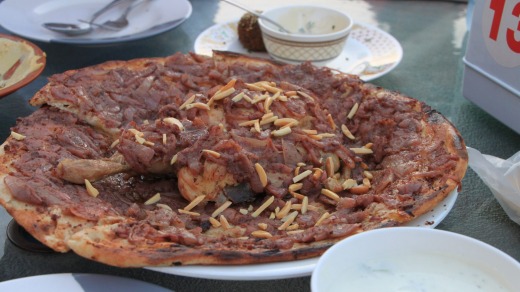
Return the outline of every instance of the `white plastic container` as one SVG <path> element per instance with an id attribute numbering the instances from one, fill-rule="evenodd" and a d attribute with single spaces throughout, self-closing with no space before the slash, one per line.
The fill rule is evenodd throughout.
<path id="1" fill-rule="evenodd" d="M 463 60 L 465 65 L 463 84 L 463 96 L 470 100 L 496 118 L 520 134 L 520 2 L 513 0 L 476 0 L 474 8 L 467 46 L 466 54 Z"/>

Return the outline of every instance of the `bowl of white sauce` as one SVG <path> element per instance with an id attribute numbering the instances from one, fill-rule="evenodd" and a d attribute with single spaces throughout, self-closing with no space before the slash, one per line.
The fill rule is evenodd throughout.
<path id="1" fill-rule="evenodd" d="M 332 59 L 336 57 L 342 52 L 348 37 L 354 24 L 353 19 L 344 11 L 340 11 L 329 7 L 316 5 L 295 4 L 293 5 L 280 6 L 265 11 L 261 14 L 270 20 L 274 21 L 283 27 L 286 31 L 282 31 L 274 24 L 261 18 L 258 21 L 262 34 L 263 41 L 269 54 L 273 59 L 289 63 L 298 63 L 306 61 L 311 61 L 318 64 Z"/>
<path id="2" fill-rule="evenodd" d="M 313 272 L 311 280 L 311 288 L 312 292 L 361 291 L 365 292 L 378 291 L 458 291 L 517 291 L 520 286 L 520 263 L 505 253 L 490 245 L 470 237 L 455 233 L 441 230 L 416 227 L 396 227 L 373 230 L 349 237 L 334 245 L 321 256 Z"/>

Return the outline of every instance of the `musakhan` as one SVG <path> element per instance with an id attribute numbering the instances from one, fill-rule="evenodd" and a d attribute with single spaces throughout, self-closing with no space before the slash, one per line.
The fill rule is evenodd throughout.
<path id="1" fill-rule="evenodd" d="M 467 155 L 461 135 L 443 116 L 420 101 L 361 81 L 358 77 L 311 65 L 287 65 L 225 52 L 215 52 L 213 57 L 179 53 L 168 57 L 109 62 L 52 76 L 48 84 L 31 99 L 31 104 L 40 108 L 31 115 L 20 119 L 1 149 L 0 184 L 0 202 L 18 222 L 40 241 L 57 251 L 72 250 L 82 256 L 114 266 L 131 267 L 201 264 L 230 265 L 294 260 L 318 256 L 340 239 L 367 230 L 401 225 L 432 209 L 460 184 L 467 167 Z"/>

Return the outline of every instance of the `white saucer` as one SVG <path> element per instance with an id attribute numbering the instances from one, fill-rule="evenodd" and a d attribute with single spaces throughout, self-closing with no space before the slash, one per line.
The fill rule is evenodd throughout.
<path id="1" fill-rule="evenodd" d="M 352 30 L 342 53 L 334 59 L 317 65 L 329 67 L 342 72 L 359 75 L 364 81 L 369 81 L 388 73 L 396 67 L 400 62 L 403 55 L 403 51 L 401 45 L 394 37 L 382 30 L 376 27 L 361 23 L 356 23 Z M 197 38 L 195 42 L 194 49 L 195 53 L 211 56 L 213 50 L 230 51 L 265 58 L 269 58 L 268 54 L 264 52 L 253 52 L 249 51 L 242 46 L 238 40 L 237 25 L 238 21 L 234 21 L 225 23 L 213 25 L 201 33 Z"/>
<path id="2" fill-rule="evenodd" d="M 133 279 L 106 275 L 90 274 L 64 273 L 62 274 L 51 274 L 27 277 L 0 282 L 0 291 L 28 291 L 51 292 L 61 291 L 76 292 L 104 292 L 121 291 L 130 292 L 134 291 L 165 292 L 170 290 L 157 285 Z"/>
<path id="3" fill-rule="evenodd" d="M 199 278 L 223 280 L 271 280 L 310 276 L 312 273 L 319 259 L 319 257 L 309 259 L 285 262 L 232 266 L 189 266 L 167 267 L 147 267 L 147 269 L 169 274 Z M 434 228 L 446 217 L 453 207 L 459 193 L 455 189 L 441 202 L 433 209 L 429 212 L 424 214 L 405 224 L 405 226 L 429 228 Z"/>
<path id="4" fill-rule="evenodd" d="M 93 13 L 112 0 L 77 0 L 73 1 L 65 0 L 5 0 L 0 3 L 0 25 L 11 32 L 29 39 L 45 42 L 51 42 L 82 45 L 94 45 L 120 43 L 148 37 L 173 29 L 189 18 L 192 12 L 191 3 L 187 0 L 150 0 L 134 8 L 129 15 L 129 26 L 117 32 L 106 30 L 98 29 L 90 34 L 72 37 L 50 31 L 42 27 L 43 22 L 52 22 L 78 23 L 78 20 L 89 19 Z M 124 6 L 119 5 L 102 15 L 97 21 L 102 22 L 109 19 L 114 19 L 123 12 Z"/>

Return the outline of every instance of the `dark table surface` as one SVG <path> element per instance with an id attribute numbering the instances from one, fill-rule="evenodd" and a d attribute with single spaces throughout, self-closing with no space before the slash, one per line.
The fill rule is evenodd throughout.
<path id="1" fill-rule="evenodd" d="M 354 13 L 354 19 L 373 24 L 393 35 L 402 45 L 404 52 L 403 60 L 394 71 L 370 82 L 422 100 L 445 115 L 459 130 L 468 145 L 484 153 L 503 158 L 507 158 L 520 150 L 520 135 L 509 128 L 463 97 L 462 92 L 464 68 L 462 60 L 467 40 L 466 17 L 466 3 L 457 1 L 354 1 L 330 0 L 329 3 Z M 238 18 L 243 12 L 227 7 L 224 3 L 208 0 L 192 0 L 193 14 L 189 19 L 177 28 L 153 37 L 114 46 L 85 47 L 35 42 L 47 55 L 47 65 L 41 76 L 25 87 L 5 97 L 0 100 L 0 140 L 5 141 L 18 117 L 26 116 L 35 110 L 27 101 L 45 84 L 50 75 L 68 70 L 96 64 L 109 60 L 125 60 L 142 57 L 162 57 L 178 52 L 186 53 L 193 50 L 194 41 L 199 34 L 214 23 Z M 93 273 L 122 276 L 154 283 L 178 291 L 310 291 L 310 277 L 293 278 L 280 280 L 253 281 L 210 280 L 172 275 L 144 269 L 125 269 L 108 266 L 84 259 L 72 253 L 63 254 L 30 252 L 19 248 L 7 239 L 6 230 L 11 218 L 2 208 L 0 214 L 0 281 L 4 281 L 29 276 L 58 273 Z M 468 169 L 462 189 L 452 210 L 436 228 L 463 234 L 480 240 L 498 248 L 520 261 L 520 226 L 509 219 L 490 191 L 472 170 Z M 241 3 L 261 5 L 260 9 L 273 5 L 277 1 L 245 1 Z M 9 33 L 1 27 L 0 33 Z"/>

